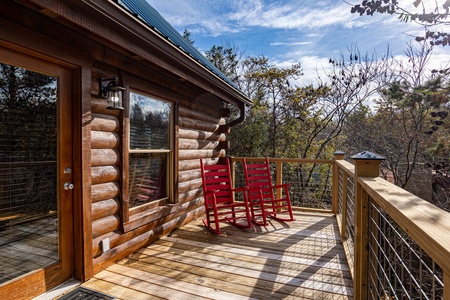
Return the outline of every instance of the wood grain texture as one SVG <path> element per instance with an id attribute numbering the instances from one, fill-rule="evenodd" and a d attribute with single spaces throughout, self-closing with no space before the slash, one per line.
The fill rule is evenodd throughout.
<path id="1" fill-rule="evenodd" d="M 448 288 L 450 285 L 450 274 L 448 272 L 444 272 L 444 287 L 448 287 L 443 289 L 445 290 L 444 291 L 443 300 L 450 300 L 450 288 Z"/>
<path id="2" fill-rule="evenodd" d="M 353 177 L 355 172 L 355 166 L 352 164 L 346 161 L 342 160 L 336 160 L 335 163 L 338 167 L 340 169 L 346 173 L 349 177 Z"/>
<path id="3" fill-rule="evenodd" d="M 180 116 L 179 119 L 179 123 L 180 127 L 185 128 L 189 128 L 197 130 L 201 130 L 205 131 L 210 132 L 220 133 L 220 125 L 217 124 L 199 120 L 187 117 Z"/>
<path id="4" fill-rule="evenodd" d="M 220 143 L 219 145 L 219 141 L 198 140 L 188 139 L 184 139 L 180 138 L 179 141 L 179 149 L 181 150 L 204 149 L 208 150 L 213 149 L 219 149 Z"/>
<path id="5" fill-rule="evenodd" d="M 118 117 L 114 116 L 92 113 L 91 128 L 94 131 L 116 132 L 120 132 L 120 125 Z"/>
<path id="6" fill-rule="evenodd" d="M 114 165 L 119 164 L 121 160 L 121 156 L 118 150 L 114 149 L 92 149 L 91 152 L 91 165 L 94 166 L 103 166 Z"/>
<path id="7" fill-rule="evenodd" d="M 179 159 L 182 160 L 188 160 L 206 158 L 212 158 L 225 157 L 226 155 L 226 151 L 224 150 L 187 150 L 183 151 L 180 151 L 179 155 Z"/>
<path id="8" fill-rule="evenodd" d="M 120 174 L 120 170 L 118 166 L 96 166 L 98 167 L 93 167 L 91 168 L 92 180 L 92 184 L 96 184 L 103 183 L 118 181 L 119 179 Z"/>
<path id="9" fill-rule="evenodd" d="M 200 140 L 224 141 L 226 140 L 226 136 L 227 135 L 216 132 L 209 132 L 200 130 L 181 128 L 179 130 L 179 138 L 198 140 Z"/>
<path id="10" fill-rule="evenodd" d="M 167 236 L 160 239 L 97 274 L 94 278 L 83 285 L 123 299 L 145 299 L 174 298 L 169 295 L 176 295 L 176 299 L 237 299 L 353 299 L 352 282 L 339 237 L 339 232 L 333 214 L 305 213 L 295 213 L 296 222 L 283 223 L 271 221 L 270 226 L 244 230 L 228 225 L 224 225 L 224 235 L 213 236 L 201 223 L 201 219 L 197 219 Z M 117 286 L 113 289 L 108 283 L 113 283 Z"/>
<path id="11" fill-rule="evenodd" d="M 99 236 L 106 234 L 106 233 L 114 231 L 118 229 L 120 224 L 120 220 L 118 216 L 116 215 L 111 215 L 113 216 L 108 216 L 104 218 L 102 218 L 98 220 L 94 220 L 92 223 L 92 236 L 94 239 Z"/>
<path id="12" fill-rule="evenodd" d="M 91 145 L 92 149 L 105 149 L 103 148 L 109 149 L 118 148 L 120 144 L 120 138 L 119 134 L 111 132 L 96 131 L 92 131 L 91 134 Z"/>
<path id="13" fill-rule="evenodd" d="M 114 198 L 110 199 L 109 199 L 93 203 L 92 206 L 92 220 L 96 220 L 110 216 L 118 213 L 120 204 L 118 199 Z"/>
<path id="14" fill-rule="evenodd" d="M 104 183 L 100 184 L 92 185 L 91 190 L 91 198 L 93 203 L 99 201 L 108 199 L 118 197 L 120 189 L 119 183 L 115 182 L 110 182 L 108 183 Z"/>
<path id="15" fill-rule="evenodd" d="M 358 178 L 358 182 L 374 201 L 378 203 L 383 210 L 392 217 L 399 226 L 414 239 L 435 262 L 448 274 L 450 273 L 450 234 L 450 213 L 443 211 L 432 204 L 392 184 L 380 177 L 374 178 Z"/>

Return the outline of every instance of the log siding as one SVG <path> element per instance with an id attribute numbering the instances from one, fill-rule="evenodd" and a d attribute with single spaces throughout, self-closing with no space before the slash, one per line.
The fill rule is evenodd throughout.
<path id="1" fill-rule="evenodd" d="M 129 218 L 125 223 L 121 216 L 122 205 L 123 185 L 120 179 L 128 172 L 122 163 L 128 152 L 127 140 L 121 138 L 128 133 L 124 129 L 126 112 L 122 114 L 106 109 L 106 102 L 98 97 L 98 89 L 95 83 L 98 78 L 110 76 L 107 69 L 94 68 L 92 73 L 91 108 L 92 113 L 91 132 L 91 169 L 92 185 L 91 189 L 92 211 L 92 250 L 94 262 L 94 269 L 100 269 L 123 256 L 122 248 L 138 249 L 144 242 L 149 243 L 160 237 L 162 233 L 170 232 L 179 226 L 179 220 L 184 220 L 189 214 L 193 218 L 203 213 L 203 203 L 199 159 L 206 158 L 211 163 L 216 163 L 220 157 L 224 157 L 226 153 L 220 142 L 226 141 L 226 135 L 220 132 L 220 126 L 226 123 L 222 116 L 223 102 L 212 96 L 210 100 L 199 95 L 195 98 L 188 98 L 185 94 L 175 98 L 170 91 L 163 93 L 161 89 L 154 91 L 151 83 L 147 84 L 146 78 L 127 77 L 129 86 L 138 86 L 141 91 L 176 103 L 177 108 L 175 118 L 178 125 L 172 134 L 177 137 L 175 151 L 179 160 L 174 162 L 177 166 L 179 171 L 176 175 L 177 188 L 174 182 L 170 183 L 177 191 L 178 199 L 171 199 L 170 203 L 157 201 L 129 211 Z M 101 241 L 109 238 L 111 249 L 105 253 L 101 248 Z"/>
<path id="2" fill-rule="evenodd" d="M 106 267 L 190 221 L 204 213 L 199 158 L 206 159 L 206 164 L 214 164 L 226 155 L 226 135 L 221 131 L 226 115 L 225 102 L 238 106 L 241 102 L 249 103 L 248 99 L 161 38 L 111 1 L 42 0 L 24 1 L 7 0 L 0 3 L 0 47 L 21 53 L 71 69 L 73 78 L 72 97 L 74 117 L 73 131 L 74 207 L 74 215 L 65 217 L 74 219 L 75 258 L 74 277 L 84 282 Z M 127 126 L 126 112 L 106 109 L 106 100 L 99 97 L 99 78 L 119 77 L 119 81 L 129 90 L 133 89 L 172 102 L 174 111 L 172 168 L 174 176 L 170 183 L 172 189 L 170 201 L 157 201 L 129 210 L 126 199 L 127 189 L 124 185 L 128 171 Z M 100 245 L 104 239 L 109 239 L 111 250 L 103 251 Z"/>

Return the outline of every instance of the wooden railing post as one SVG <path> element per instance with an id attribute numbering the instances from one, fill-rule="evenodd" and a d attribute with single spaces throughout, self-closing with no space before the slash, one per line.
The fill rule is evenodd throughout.
<path id="1" fill-rule="evenodd" d="M 338 167 L 336 163 L 334 163 L 332 181 L 332 211 L 336 216 L 338 213 L 338 204 L 339 184 L 339 172 Z M 332 154 L 334 154 L 334 160 L 343 160 L 345 155 L 346 154 L 342 151 L 336 151 Z"/>
<path id="2" fill-rule="evenodd" d="M 369 231 L 369 217 L 368 212 L 369 210 L 368 195 L 364 190 L 358 181 L 358 177 L 378 177 L 380 172 L 379 167 L 381 162 L 384 158 L 368 151 L 364 151 L 351 157 L 353 158 L 355 165 L 354 189 L 355 201 L 355 240 L 354 287 L 354 293 L 355 299 L 363 300 L 368 298 L 368 261 L 369 253 L 368 249 Z"/>
<path id="3" fill-rule="evenodd" d="M 231 182 L 233 190 L 236 186 L 236 161 L 232 158 L 234 157 L 229 157 L 230 163 L 231 178 L 232 182 Z M 233 195 L 234 197 L 234 194 Z"/>
<path id="4" fill-rule="evenodd" d="M 282 162 L 277 161 L 276 164 L 276 185 L 280 185 L 283 183 L 283 179 Z M 281 198 L 283 197 L 282 192 L 283 189 L 281 188 L 277 188 L 276 191 L 276 196 L 277 198 Z"/>
<path id="5" fill-rule="evenodd" d="M 448 272 L 446 271 L 444 271 L 444 287 L 443 300 L 450 300 L 450 276 Z"/>

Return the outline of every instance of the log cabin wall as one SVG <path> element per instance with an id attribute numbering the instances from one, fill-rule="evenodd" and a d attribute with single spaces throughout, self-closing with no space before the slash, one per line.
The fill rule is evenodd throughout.
<path id="1" fill-rule="evenodd" d="M 158 201 L 142 210 L 139 206 L 130 211 L 130 221 L 124 225 L 133 228 L 124 230 L 121 212 L 122 198 L 122 185 L 121 180 L 127 171 L 122 166 L 123 157 L 126 153 L 127 145 L 123 145 L 121 138 L 124 134 L 122 118 L 122 111 L 106 110 L 106 101 L 98 97 L 98 89 L 95 80 L 101 77 L 113 76 L 104 69 L 92 69 L 91 109 L 92 113 L 91 131 L 92 201 L 92 249 L 94 274 L 118 259 L 131 253 L 199 216 L 204 213 L 200 168 L 200 158 L 206 159 L 207 163 L 217 163 L 219 158 L 226 155 L 225 149 L 221 149 L 221 142 L 226 140 L 225 134 L 221 133 L 221 125 L 225 125 L 225 120 L 222 116 L 223 102 L 211 95 L 198 94 L 193 87 L 188 94 L 177 94 L 172 90 L 159 86 L 157 89 L 153 82 L 148 82 L 143 78 L 136 79 L 136 74 L 128 76 L 139 82 L 140 90 L 156 91 L 153 96 L 173 101 L 176 107 L 174 133 L 176 173 L 172 185 L 176 190 L 171 204 L 158 205 Z M 109 238 L 111 249 L 103 253 L 101 242 Z M 144 214 L 145 218 L 138 218 Z"/>
<path id="2" fill-rule="evenodd" d="M 226 155 L 226 150 L 221 148 L 226 138 L 220 127 L 225 124 L 224 102 L 235 104 L 241 100 L 226 92 L 227 88 L 211 85 L 218 79 L 204 80 L 205 75 L 197 76 L 195 66 L 178 70 L 176 62 L 167 62 L 160 59 L 166 54 L 157 50 L 149 51 L 142 41 L 142 37 L 124 33 L 122 27 L 113 28 L 104 15 L 91 15 L 83 1 L 62 1 L 52 0 L 18 1 L 9 0 L 0 2 L 0 46 L 66 66 L 73 70 L 74 141 L 74 216 L 75 278 L 85 281 L 109 265 L 199 216 L 204 212 L 199 159 L 204 158 L 207 164 L 213 164 Z M 128 210 L 124 195 L 124 179 L 127 175 L 126 160 L 127 150 L 124 112 L 106 109 L 106 100 L 99 97 L 99 78 L 109 78 L 119 75 L 127 88 L 138 86 L 148 94 L 173 102 L 174 111 L 173 138 L 174 145 L 172 195 L 171 203 L 146 206 L 147 210 L 130 210 L 126 219 L 123 212 Z M 110 243 L 110 250 L 104 252 L 100 244 L 108 238 Z M 166 42 L 155 36 L 151 42 L 155 44 Z M 108 1 L 99 0 L 105 7 Z M 146 28 L 143 34 L 151 36 Z M 121 14 L 113 9 L 111 14 Z M 128 16 L 123 22 L 130 22 Z"/>

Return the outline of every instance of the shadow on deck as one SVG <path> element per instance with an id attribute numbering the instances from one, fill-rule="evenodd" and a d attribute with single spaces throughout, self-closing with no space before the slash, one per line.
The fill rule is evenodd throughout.
<path id="1" fill-rule="evenodd" d="M 227 224 L 223 224 L 223 235 L 213 236 L 203 225 L 200 219 L 196 220 L 167 236 L 129 256 L 103 271 L 87 282 L 83 286 L 106 293 L 119 299 L 291 299 L 353 299 L 352 281 L 335 218 L 331 213 L 305 213 L 295 212 L 296 222 L 282 222 L 271 220 L 269 226 L 243 230 Z"/>

